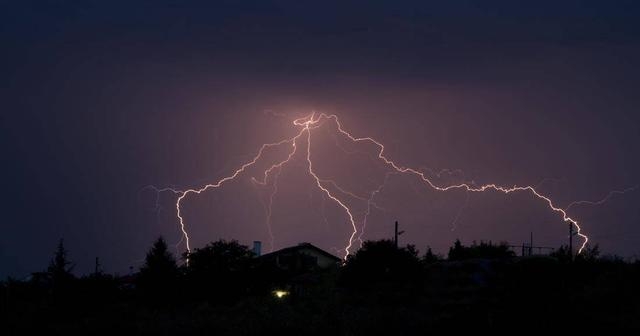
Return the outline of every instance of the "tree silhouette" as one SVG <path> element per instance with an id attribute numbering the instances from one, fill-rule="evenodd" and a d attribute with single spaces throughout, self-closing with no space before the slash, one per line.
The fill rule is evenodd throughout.
<path id="1" fill-rule="evenodd" d="M 599 246 L 600 245 L 596 244 L 592 246 L 589 245 L 584 248 L 580 253 L 575 256 L 575 260 L 579 262 L 594 262 L 598 260 L 599 260 L 600 255 L 600 251 Z"/>
<path id="2" fill-rule="evenodd" d="M 555 258 L 559 261 L 565 263 L 570 261 L 574 259 L 567 245 L 562 245 L 561 247 L 551 253 L 550 252 L 550 256 Z"/>
<path id="3" fill-rule="evenodd" d="M 166 241 L 160 236 L 154 243 L 150 250 L 147 254 L 145 260 L 145 264 L 141 267 L 138 279 L 138 285 L 144 294 L 154 296 L 161 294 L 165 297 L 174 297 L 176 290 L 179 271 L 175 258 L 169 250 Z"/>
<path id="4" fill-rule="evenodd" d="M 68 259 L 68 252 L 65 248 L 63 239 L 60 239 L 54 257 L 50 262 L 45 277 L 50 286 L 51 293 L 54 304 L 66 304 L 69 300 L 72 287 L 72 283 L 75 278 L 72 272 L 74 266 Z"/>
<path id="5" fill-rule="evenodd" d="M 425 264 L 429 264 L 443 260 L 442 259 L 442 257 L 440 255 L 434 254 L 431 248 L 431 247 L 428 246 L 426 251 L 423 257 L 422 258 L 422 262 Z"/>
<path id="6" fill-rule="evenodd" d="M 453 261 L 458 260 L 462 260 L 476 258 L 488 259 L 503 258 L 510 258 L 515 256 L 514 252 L 510 250 L 509 245 L 505 242 L 494 244 L 490 241 L 486 242 L 481 241 L 479 245 L 474 241 L 472 245 L 468 247 L 462 245 L 459 239 L 454 242 L 454 246 L 449 249 L 448 259 Z"/>
<path id="7" fill-rule="evenodd" d="M 377 241 L 365 241 L 361 249 L 354 255 L 348 259 L 342 273 L 342 281 L 347 285 L 353 285 L 383 281 L 394 281 L 413 278 L 420 271 L 420 262 L 415 247 L 410 245 L 406 248 L 396 248 L 395 243 L 391 240 L 381 240 Z"/>
<path id="8" fill-rule="evenodd" d="M 184 254 L 189 266 L 186 268 L 187 276 L 191 290 L 195 292 L 198 296 L 205 296 L 210 299 L 227 299 L 237 296 L 239 292 L 244 291 L 250 281 L 248 274 L 252 263 L 254 254 L 247 246 L 242 245 L 235 241 L 218 240 L 210 243 L 202 248 L 197 248 L 190 253 Z"/>
<path id="9" fill-rule="evenodd" d="M 448 260 L 460 260 L 466 258 L 466 252 L 459 239 L 456 239 L 452 248 L 451 246 L 448 253 Z"/>
<path id="10" fill-rule="evenodd" d="M 230 241 L 222 240 L 209 243 L 204 248 L 196 248 L 193 252 L 186 254 L 190 272 L 216 273 L 225 272 L 233 272 L 241 269 L 247 266 L 247 264 L 252 258 L 254 254 L 248 247 L 240 244 L 235 240 Z"/>
<path id="11" fill-rule="evenodd" d="M 74 278 L 73 274 L 71 273 L 74 267 L 74 266 L 68 259 L 68 252 L 64 246 L 64 240 L 60 238 L 60 240 L 53 258 L 50 263 L 47 272 L 51 280 L 54 284 L 58 284 L 66 282 Z"/>

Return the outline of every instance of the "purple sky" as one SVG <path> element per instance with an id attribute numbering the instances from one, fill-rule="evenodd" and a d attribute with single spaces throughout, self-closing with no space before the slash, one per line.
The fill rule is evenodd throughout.
<path id="1" fill-rule="evenodd" d="M 140 1 L 84 2 L 26 1 L 0 5 L 1 84 L 0 147 L 3 153 L 0 252 L 0 276 L 22 276 L 46 267 L 58 240 L 63 237 L 80 274 L 91 270 L 94 258 L 99 255 L 107 272 L 127 273 L 130 265 L 137 267 L 154 238 L 162 233 L 171 243 L 181 240 L 172 194 L 161 194 L 156 210 L 156 196 L 144 186 L 196 187 L 228 175 L 253 156 L 262 144 L 293 136 L 298 131 L 290 122 L 313 111 L 336 114 L 355 136 L 373 136 L 387 146 L 387 155 L 397 163 L 422 169 L 463 171 L 434 181 L 537 185 L 561 207 L 575 200 L 597 200 L 616 190 L 639 185 L 640 103 L 640 7 L 632 1 L 566 1 L 560 6 L 549 0 L 513 5 L 510 1 L 392 2 L 332 2 L 311 6 L 294 1 L 206 2 Z M 567 225 L 526 192 L 508 197 L 493 192 L 469 195 L 459 192 L 437 193 L 410 177 L 392 176 L 376 202 L 382 209 L 372 211 L 365 239 L 391 238 L 395 219 L 401 222 L 401 243 L 414 243 L 422 251 L 428 244 L 443 254 L 455 239 L 506 241 L 520 245 L 533 231 L 535 244 L 554 247 L 566 242 Z M 331 251 L 344 247 L 351 230 L 343 211 L 322 197 L 308 177 L 304 157 L 296 157 L 282 171 L 273 209 L 275 248 L 307 241 Z M 194 248 L 220 238 L 235 238 L 246 244 L 261 239 L 269 249 L 263 204 L 272 189 L 252 185 L 249 172 L 222 189 L 186 199 L 183 209 Z M 640 191 L 614 196 L 602 207 L 577 206 L 570 213 L 604 252 L 630 257 L 640 254 Z M 313 157 L 318 173 L 360 194 L 370 193 L 384 178 L 385 169 L 370 159 L 377 154 L 372 146 L 350 144 L 326 127 L 313 134 Z M 363 202 L 351 202 L 355 212 L 363 212 Z M 337 145 L 357 154 L 346 155 Z"/>

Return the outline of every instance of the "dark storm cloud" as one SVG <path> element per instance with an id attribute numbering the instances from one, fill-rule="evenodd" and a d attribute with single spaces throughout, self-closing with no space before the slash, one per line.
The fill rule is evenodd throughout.
<path id="1" fill-rule="evenodd" d="M 81 271 L 87 270 L 94 254 L 103 256 L 108 270 L 123 272 L 140 257 L 153 237 L 161 233 L 178 239 L 170 207 L 155 217 L 153 198 L 139 190 L 147 184 L 194 185 L 225 174 L 264 141 L 274 140 L 290 130 L 285 122 L 262 113 L 267 109 L 292 115 L 316 109 L 339 112 L 355 132 L 375 135 L 390 144 L 395 159 L 416 166 L 460 168 L 481 182 L 535 183 L 546 177 L 564 178 L 560 186 L 547 186 L 563 203 L 578 198 L 594 199 L 611 189 L 637 184 L 639 130 L 638 95 L 640 27 L 637 23 L 640 9 L 635 1 L 556 1 L 344 2 L 301 3 L 297 1 L 207 2 L 150 1 L 94 2 L 21 1 L 0 3 L 0 37 L 2 41 L 0 143 L 3 155 L 1 273 L 19 275 L 45 267 L 58 238 L 65 237 Z M 608 251 L 628 255 L 638 254 L 638 213 L 633 211 L 637 194 L 610 205 L 616 212 L 584 210 L 589 229 Z M 470 239 L 499 239 L 472 231 L 459 233 Z M 462 226 L 473 227 L 473 211 L 482 211 L 479 200 Z M 202 242 L 221 233 L 202 226 Z M 447 223 L 423 234 L 445 234 Z M 234 221 L 232 213 L 219 212 L 216 216 Z M 431 245 L 448 245 L 448 237 Z M 245 195 L 241 185 L 232 195 Z M 205 206 L 195 212 L 214 212 Z M 537 229 L 532 222 L 526 231 Z"/>

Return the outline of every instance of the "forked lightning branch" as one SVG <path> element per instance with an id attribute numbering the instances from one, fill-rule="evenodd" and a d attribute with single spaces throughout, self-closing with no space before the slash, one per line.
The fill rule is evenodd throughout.
<path id="1" fill-rule="evenodd" d="M 419 169 L 405 166 L 392 160 L 385 151 L 385 146 L 379 141 L 371 137 L 358 137 L 344 129 L 337 116 L 321 113 L 314 113 L 309 116 L 294 120 L 292 126 L 298 129 L 295 136 L 272 143 L 263 144 L 252 159 L 238 167 L 233 173 L 214 182 L 193 189 L 179 190 L 174 188 L 154 189 L 159 192 L 172 192 L 177 195 L 175 209 L 180 228 L 187 251 L 191 251 L 188 226 L 183 213 L 183 204 L 191 198 L 212 190 L 220 188 L 244 175 L 248 169 L 260 161 L 268 149 L 284 148 L 288 151 L 284 160 L 273 162 L 259 175 L 250 177 L 253 182 L 262 185 L 273 184 L 273 189 L 268 199 L 266 220 L 273 245 L 273 237 L 271 226 L 271 218 L 273 201 L 278 190 L 278 178 L 283 167 L 289 163 L 298 155 L 302 155 L 306 163 L 306 172 L 312 179 L 315 187 L 344 212 L 346 220 L 344 225 L 348 225 L 350 232 L 345 238 L 344 258 L 352 252 L 355 240 L 362 242 L 361 238 L 366 228 L 366 221 L 371 208 L 375 205 L 374 199 L 380 192 L 390 174 L 404 174 L 413 176 L 427 188 L 440 192 L 460 190 L 472 193 L 481 193 L 487 191 L 495 191 L 503 194 L 507 197 L 514 193 L 529 193 L 536 199 L 545 204 L 549 211 L 557 213 L 560 221 L 574 227 L 576 233 L 582 240 L 579 246 L 578 254 L 584 249 L 589 239 L 587 235 L 583 233 L 578 220 L 569 216 L 567 212 L 568 208 L 561 208 L 548 196 L 541 193 L 532 185 L 506 187 L 495 184 L 487 184 L 478 186 L 467 183 L 444 185 L 437 184 Z M 376 157 L 387 169 L 386 177 L 379 187 L 365 197 L 356 195 L 342 187 L 332 179 L 319 175 L 314 168 L 314 157 L 312 149 L 313 136 L 316 130 L 328 124 L 333 123 L 338 135 L 354 143 L 368 143 L 376 146 L 378 150 Z M 367 212 L 362 220 L 357 221 L 349 204 L 353 199 L 366 203 Z M 581 204 L 599 204 L 607 200 L 611 195 L 610 193 L 604 200 L 591 202 L 587 201 L 573 202 L 570 206 Z M 636 188 L 630 188 L 616 193 L 622 193 Z"/>

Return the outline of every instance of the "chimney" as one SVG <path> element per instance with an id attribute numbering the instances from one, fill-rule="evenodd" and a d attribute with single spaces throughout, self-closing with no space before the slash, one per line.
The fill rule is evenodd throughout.
<path id="1" fill-rule="evenodd" d="M 261 255 L 261 241 L 254 241 L 253 244 L 253 252 L 257 258 L 258 257 Z"/>

